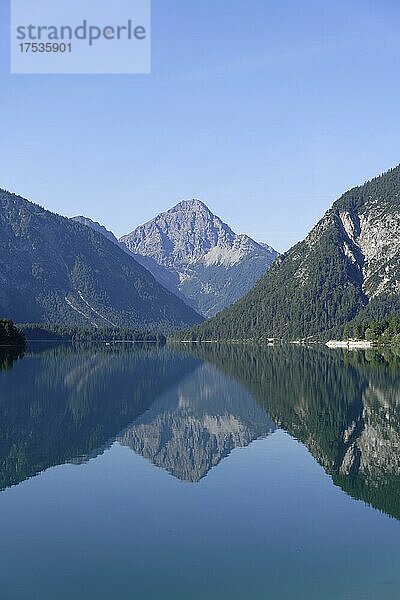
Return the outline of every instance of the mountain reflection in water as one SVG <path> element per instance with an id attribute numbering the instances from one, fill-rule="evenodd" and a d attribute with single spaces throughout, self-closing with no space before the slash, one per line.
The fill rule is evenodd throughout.
<path id="1" fill-rule="evenodd" d="M 203 478 L 206 474 L 235 448 L 247 446 L 252 441 L 275 431 L 277 428 L 247 390 L 209 364 L 201 364 L 196 370 L 166 392 L 155 401 L 148 411 L 138 418 L 118 440 L 179 479 L 195 482 Z"/>
<path id="2" fill-rule="evenodd" d="M 0 489 L 14 485 L 54 465 L 88 460 L 102 452 L 116 440 L 181 480 L 198 482 L 235 448 L 242 447 L 281 428 L 303 443 L 336 484 L 349 494 L 399 519 L 400 463 L 400 369 L 398 357 L 369 351 L 350 354 L 317 348 L 228 346 L 196 346 L 175 351 L 150 346 L 110 348 L 98 346 L 77 349 L 62 346 L 40 352 L 27 352 L 24 357 L 2 351 L 0 357 Z"/>

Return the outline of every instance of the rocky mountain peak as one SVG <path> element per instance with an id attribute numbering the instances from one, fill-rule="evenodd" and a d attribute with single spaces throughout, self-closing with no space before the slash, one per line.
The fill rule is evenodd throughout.
<path id="1" fill-rule="evenodd" d="M 236 236 L 234 232 L 218 217 L 213 214 L 204 203 L 196 199 L 191 200 L 185 200 L 136 229 L 131 233 L 122 237 L 120 241 L 126 244 L 132 252 L 146 256 L 150 256 L 163 266 L 170 267 L 182 266 L 200 259 L 212 248 L 218 246 L 225 248 L 232 247 Z"/>
<path id="2" fill-rule="evenodd" d="M 153 264 L 146 265 L 156 278 L 160 280 L 159 268 L 166 269 L 162 283 L 176 293 L 186 298 L 189 304 L 205 316 L 210 316 L 221 310 L 239 298 L 250 289 L 267 269 L 279 253 L 270 248 L 259 244 L 246 235 L 238 235 L 199 199 L 192 199 L 182 201 L 172 208 L 164 212 L 120 239 L 133 254 L 152 260 Z"/>
<path id="3" fill-rule="evenodd" d="M 204 316 L 212 316 L 244 295 L 258 281 L 279 254 L 266 243 L 258 243 L 245 234 L 237 234 L 199 199 L 182 200 L 173 207 L 118 240 L 111 231 L 91 219 L 81 216 L 72 219 L 100 233 L 131 255 L 154 276 L 157 281 Z"/>
<path id="4" fill-rule="evenodd" d="M 206 213 L 212 215 L 211 211 L 206 205 L 206 204 L 199 199 L 193 198 L 195 199 L 186 199 L 181 201 L 168 211 L 165 212 L 177 212 L 181 211 L 186 212 L 201 212 Z"/>

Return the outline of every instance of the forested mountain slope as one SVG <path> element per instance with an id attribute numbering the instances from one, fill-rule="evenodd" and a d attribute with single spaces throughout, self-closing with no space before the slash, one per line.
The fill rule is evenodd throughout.
<path id="1" fill-rule="evenodd" d="M 367 307 L 369 316 L 382 312 L 380 307 L 385 306 L 385 312 L 400 312 L 400 167 L 396 167 L 385 174 L 347 192 L 340 198 L 317 224 L 305 239 L 276 260 L 267 273 L 246 296 L 211 320 L 183 335 L 195 339 L 255 339 L 278 338 L 294 340 L 311 337 L 322 337 L 332 334 L 340 335 L 344 324 Z"/>

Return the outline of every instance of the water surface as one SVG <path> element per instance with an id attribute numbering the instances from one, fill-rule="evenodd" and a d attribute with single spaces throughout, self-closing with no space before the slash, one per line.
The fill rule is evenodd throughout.
<path id="1" fill-rule="evenodd" d="M 154 347 L 94 347 L 86 348 L 60 347 L 27 352 L 23 358 L 3 352 L 0 356 L 0 584 L 3 597 L 11 600 L 84 599 L 171 599 L 395 600 L 400 597 L 400 390 L 400 370 L 396 357 L 360 352 L 348 355 L 341 352 L 299 348 L 202 347 L 184 352 Z"/>

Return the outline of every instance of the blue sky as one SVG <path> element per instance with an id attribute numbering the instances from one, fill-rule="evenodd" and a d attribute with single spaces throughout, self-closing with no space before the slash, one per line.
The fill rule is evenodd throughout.
<path id="1" fill-rule="evenodd" d="M 9 75 L 8 2 L 1 0 L 0 90 L 0 185 L 67 216 L 84 214 L 101 222 L 120 236 L 185 198 L 199 197 L 236 230 L 285 250 L 302 237 L 341 193 L 400 162 L 400 2 L 389 0 L 227 0 L 192 2 L 185 0 L 153 0 L 153 66 L 151 75 L 100 76 Z"/>

